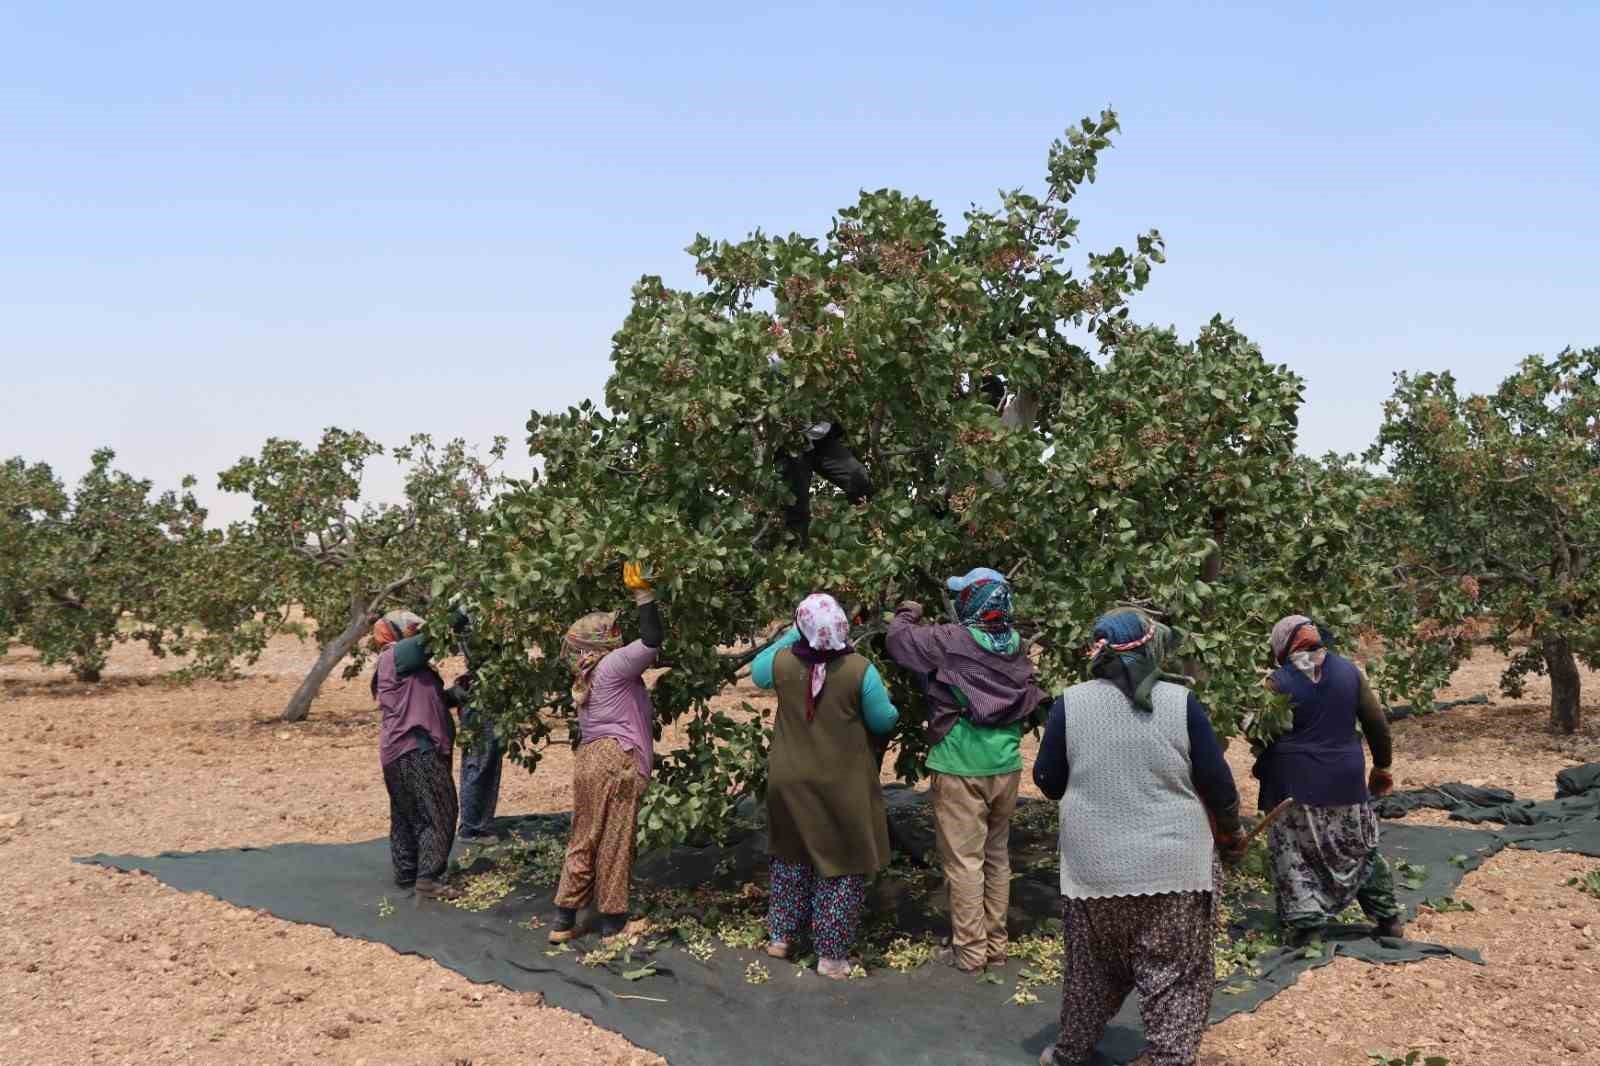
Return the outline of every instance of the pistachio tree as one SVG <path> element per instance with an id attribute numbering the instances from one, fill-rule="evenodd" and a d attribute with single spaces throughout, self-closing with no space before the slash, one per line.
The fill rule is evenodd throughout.
<path id="1" fill-rule="evenodd" d="M 878 189 L 838 212 L 825 238 L 757 233 L 739 242 L 697 237 L 689 247 L 701 284 L 679 290 L 650 275 L 634 285 L 632 307 L 615 337 L 604 401 L 531 417 L 528 442 L 540 474 L 508 489 L 492 509 L 468 573 L 435 568 L 435 592 L 463 591 L 486 639 L 503 651 L 478 667 L 479 695 L 529 765 L 553 736 L 575 736 L 559 637 L 568 623 L 588 610 L 627 607 L 618 576 L 624 558 L 644 562 L 667 605 L 667 669 L 653 684 L 659 723 L 687 717 L 688 744 L 664 757 L 642 821 L 646 843 L 677 839 L 722 824 L 738 796 L 761 788 L 766 734 L 760 716 L 719 697 L 808 592 L 829 590 L 856 616 L 860 646 L 874 654 L 884 612 L 905 597 L 940 605 L 944 576 L 984 564 L 1013 574 L 1019 624 L 1053 685 L 1079 677 L 1082 649 L 1095 616 L 1121 601 L 1154 608 L 1190 634 L 1186 651 L 1226 733 L 1260 705 L 1267 627 L 1290 608 L 1347 621 L 1359 615 L 1370 585 L 1346 558 L 1354 481 L 1343 481 L 1324 507 L 1319 492 L 1340 479 L 1339 465 L 1309 464 L 1294 454 L 1303 383 L 1219 318 L 1192 340 L 1132 323 L 1129 304 L 1164 254 L 1155 230 L 1107 252 L 1079 253 L 1073 198 L 1093 178 L 1117 124 L 1110 112 L 1074 126 L 1048 150 L 1043 189 L 1001 191 L 996 206 L 970 208 L 955 233 L 929 200 Z M 822 419 L 836 425 L 870 472 L 877 493 L 855 504 L 818 481 L 806 547 L 784 537 L 783 509 L 791 498 L 777 466 L 809 446 L 806 429 Z M 907 782 L 922 774 L 924 707 L 908 676 L 885 669 L 902 715 L 892 765 Z"/>
<path id="2" fill-rule="evenodd" d="M 157 656 L 186 649 L 194 630 L 180 607 L 178 589 L 194 555 L 192 547 L 205 541 L 205 513 L 188 490 L 194 481 L 186 478 L 181 491 L 152 494 L 152 483 L 114 468 L 115 452 L 102 448 L 93 453 L 89 469 L 70 493 L 47 465 L 13 458 L 0 463 L 0 650 L 15 639 L 35 649 L 44 665 L 64 664 L 83 682 L 99 682 L 111 648 L 117 643 L 141 641 Z"/>
<path id="3" fill-rule="evenodd" d="M 1398 669 L 1411 668 L 1416 677 L 1435 676 L 1471 655 L 1474 625 L 1487 625 L 1491 643 L 1510 658 L 1500 684 L 1510 696 L 1520 695 L 1529 675 L 1548 675 L 1551 683 L 1550 729 L 1572 734 L 1580 727 L 1580 662 L 1600 668 L 1600 462 L 1600 347 L 1526 358 L 1492 393 L 1463 395 L 1451 373 L 1400 374 L 1370 459 L 1385 464 L 1393 482 L 1379 500 L 1389 539 L 1397 546 L 1392 616 L 1384 623 Z"/>
<path id="4" fill-rule="evenodd" d="M 210 576 L 195 587 L 194 612 L 205 621 L 210 641 L 201 648 L 200 670 L 222 671 L 239 659 L 253 660 L 277 632 L 313 633 L 320 653 L 283 710 L 285 721 L 304 719 L 325 680 L 342 661 L 348 678 L 363 669 L 369 650 L 363 640 L 384 611 L 397 607 L 425 610 L 430 601 L 429 567 L 460 570 L 500 478 L 496 468 L 505 444 L 498 439 L 485 457 L 458 439 L 439 446 L 423 434 L 387 452 L 404 470 L 403 496 L 394 503 L 363 501 L 362 480 L 368 464 L 385 453 L 385 447 L 363 434 L 332 428 L 313 446 L 274 437 L 255 456 L 243 458 L 218 477 L 222 490 L 249 495 L 254 502 L 249 519 L 231 525 L 212 550 L 215 563 Z"/>

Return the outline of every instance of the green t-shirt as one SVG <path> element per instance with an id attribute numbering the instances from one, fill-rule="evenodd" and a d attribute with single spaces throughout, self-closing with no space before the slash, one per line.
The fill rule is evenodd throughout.
<path id="1" fill-rule="evenodd" d="M 1021 770 L 1023 764 L 1020 749 L 1020 740 L 1024 723 L 990 728 L 976 726 L 962 717 L 944 738 L 930 750 L 926 764 L 929 770 L 964 777 L 977 777 L 1001 775 Z"/>

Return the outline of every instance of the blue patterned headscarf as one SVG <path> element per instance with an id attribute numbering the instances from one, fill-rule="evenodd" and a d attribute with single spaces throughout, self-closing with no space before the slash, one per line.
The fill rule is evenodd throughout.
<path id="1" fill-rule="evenodd" d="M 959 623 L 967 628 L 977 642 L 988 650 L 1003 655 L 1014 655 L 1020 648 L 1020 637 L 1013 628 L 1012 619 L 1013 606 L 1012 591 L 1004 576 L 989 568 L 978 568 L 961 577 L 951 577 L 946 586 L 955 594 L 955 606 Z"/>
<path id="2" fill-rule="evenodd" d="M 1187 678 L 1163 673 L 1160 665 L 1181 640 L 1181 635 L 1138 609 L 1122 608 L 1106 613 L 1096 623 L 1092 632 L 1094 641 L 1089 651 L 1090 675 L 1116 681 L 1118 673 L 1127 680 L 1126 693 L 1137 708 L 1148 712 L 1153 710 L 1152 693 L 1155 684 L 1162 680 L 1185 682 Z"/>

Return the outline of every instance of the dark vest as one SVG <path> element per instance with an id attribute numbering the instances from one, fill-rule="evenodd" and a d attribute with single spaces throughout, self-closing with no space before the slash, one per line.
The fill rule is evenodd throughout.
<path id="1" fill-rule="evenodd" d="M 773 659 L 773 676 L 778 708 L 769 755 L 767 802 L 771 854 L 786 861 L 810 864 L 824 877 L 875 873 L 889 861 L 888 833 L 878 765 L 862 715 L 860 689 L 868 664 L 858 653 L 828 663 L 828 675 L 810 723 L 806 718 L 806 698 L 810 668 L 786 648 Z"/>
<path id="2" fill-rule="evenodd" d="M 1291 664 L 1280 667 L 1271 677 L 1278 690 L 1289 698 L 1293 713 L 1293 726 L 1267 749 L 1258 764 L 1261 787 L 1258 803 L 1263 812 L 1289 796 L 1308 806 L 1347 806 L 1368 801 L 1365 758 L 1357 728 L 1361 674 L 1352 662 L 1330 652 L 1325 658 L 1320 681 L 1314 683 L 1308 675 Z"/>

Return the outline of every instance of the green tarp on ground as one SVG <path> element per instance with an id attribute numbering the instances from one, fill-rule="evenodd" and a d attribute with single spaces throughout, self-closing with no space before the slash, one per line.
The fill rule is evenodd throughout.
<path id="1" fill-rule="evenodd" d="M 1565 769 L 1557 775 L 1557 798 L 1550 801 L 1517 800 L 1512 792 L 1501 789 L 1486 789 L 1459 783 L 1449 783 L 1429 788 L 1394 793 L 1377 803 L 1378 814 L 1385 818 L 1397 818 L 1423 807 L 1448 811 L 1452 820 L 1475 824 L 1498 822 L 1506 827 L 1493 833 L 1500 845 L 1542 851 L 1564 851 L 1600 857 L 1600 762 Z"/>
<path id="2" fill-rule="evenodd" d="M 123 870 L 142 870 L 171 885 L 433 959 L 471 979 L 544 994 L 549 1003 L 576 1011 L 679 1064 L 699 1066 L 833 1062 L 880 1066 L 1031 1063 L 1056 1032 L 1057 988 L 1041 985 L 1036 1003 L 1011 1003 L 1025 962 L 1015 959 L 990 984 L 932 964 L 904 973 L 876 968 L 868 979 L 836 983 L 755 951 L 716 946 L 709 958 L 695 958 L 677 938 L 592 967 L 578 961 L 595 939 L 582 940 L 577 951 L 553 953 L 540 924 L 552 916 L 551 887 L 523 883 L 482 913 L 400 896 L 391 885 L 386 839 L 343 845 L 296 844 L 152 856 L 100 855 L 84 860 Z M 725 845 L 679 848 L 641 858 L 635 878 L 641 902 L 675 897 L 711 926 L 743 885 L 765 885 L 765 836 L 753 827 Z M 916 935 L 947 931 L 937 872 L 917 865 L 933 848 L 926 794 L 890 788 L 890 807 L 898 838 L 910 852 L 874 884 L 868 924 Z M 1213 1004 L 1213 1021 L 1254 1008 L 1308 970 L 1342 954 L 1371 962 L 1401 962 L 1453 953 L 1478 962 L 1475 953 L 1409 941 L 1372 939 L 1369 927 L 1349 926 L 1332 932 L 1319 952 L 1274 949 L 1254 960 L 1254 969 L 1222 980 Z M 1388 825 L 1384 829 L 1383 852 L 1406 865 L 1399 896 L 1412 910 L 1424 899 L 1451 895 L 1463 875 L 1509 842 L 1489 830 Z M 1013 834 L 1012 935 L 1039 929 L 1057 916 L 1052 805 L 1034 802 L 1021 805 Z M 1098 1062 L 1123 1063 L 1136 1056 L 1143 1044 L 1137 1009 L 1130 999 L 1107 1032 Z M 557 854 L 567 826 L 565 815 L 502 820 L 500 829 L 541 844 L 547 858 Z M 1269 902 L 1259 898 L 1240 907 L 1235 933 L 1270 926 Z M 746 979 L 753 963 L 767 972 L 761 984 Z"/>

